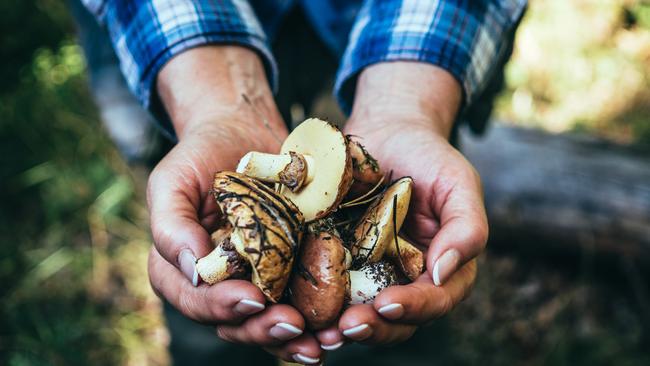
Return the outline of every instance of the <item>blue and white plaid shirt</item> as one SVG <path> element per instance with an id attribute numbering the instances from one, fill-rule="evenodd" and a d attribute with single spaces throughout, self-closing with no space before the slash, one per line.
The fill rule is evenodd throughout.
<path id="1" fill-rule="evenodd" d="M 275 91 L 278 78 L 276 65 L 269 45 L 284 15 L 295 5 L 300 5 L 322 40 L 341 59 L 334 92 L 344 111 L 349 112 L 354 96 L 356 76 L 365 66 L 382 61 L 406 60 L 426 62 L 442 67 L 452 74 L 462 85 L 464 92 L 464 104 L 466 108 L 479 99 L 491 79 L 507 57 L 512 35 L 526 6 L 526 0 L 249 0 L 82 0 L 86 6 L 108 30 L 128 85 L 144 106 L 149 107 L 156 76 L 164 64 L 171 58 L 189 48 L 204 44 L 227 43 L 240 44 L 258 51 L 263 59 L 270 82 Z"/>

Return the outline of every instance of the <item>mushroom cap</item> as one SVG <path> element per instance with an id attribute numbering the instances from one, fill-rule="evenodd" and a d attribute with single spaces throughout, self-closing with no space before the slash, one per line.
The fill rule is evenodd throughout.
<path id="1" fill-rule="evenodd" d="M 377 161 L 354 136 L 347 135 L 350 154 L 351 156 L 353 168 L 353 183 L 348 193 L 348 196 L 357 197 L 362 195 L 368 192 L 380 182 L 384 176 L 384 174 Z"/>
<path id="2" fill-rule="evenodd" d="M 400 230 L 407 213 L 411 195 L 413 182 L 412 178 L 408 177 L 403 177 L 396 181 L 387 188 L 379 199 L 373 202 L 359 222 L 354 232 L 354 240 L 351 246 L 351 253 L 356 264 L 362 265 L 369 262 L 376 262 L 380 260 L 384 254 L 390 242 L 394 240 L 394 235 Z"/>
<path id="3" fill-rule="evenodd" d="M 407 240 L 400 236 L 398 236 L 397 243 L 393 242 L 393 245 L 389 245 L 386 251 L 386 256 L 392 260 L 398 267 L 411 281 L 415 281 L 423 272 L 425 268 L 425 262 L 424 253 L 419 248 L 412 244 Z"/>
<path id="4" fill-rule="evenodd" d="M 342 310 L 349 291 L 349 277 L 346 265 L 346 251 L 340 238 L 333 233 L 322 231 L 317 233 L 311 232 L 307 234 L 302 244 L 300 258 L 296 273 L 292 276 L 291 289 L 291 302 L 303 315 L 309 328 L 316 330 L 323 329 L 332 324 L 338 317 Z"/>
<path id="5" fill-rule="evenodd" d="M 285 154 L 292 152 L 310 156 L 313 162 L 313 171 L 308 174 L 314 178 L 297 192 L 292 192 L 289 188 L 282 186 L 281 193 L 291 199 L 303 214 L 307 222 L 322 218 L 337 208 L 341 201 L 347 193 L 352 183 L 352 162 L 346 138 L 336 126 L 316 118 L 306 120 L 293 130 L 282 145 L 281 152 Z"/>
<path id="6" fill-rule="evenodd" d="M 217 203 L 233 229 L 230 240 L 234 244 L 236 251 L 250 263 L 252 271 L 252 281 L 264 294 L 269 301 L 278 302 L 288 282 L 293 263 L 302 235 L 303 216 L 291 201 L 273 191 L 258 180 L 233 172 L 223 171 L 216 173 L 213 186 L 213 193 Z"/>

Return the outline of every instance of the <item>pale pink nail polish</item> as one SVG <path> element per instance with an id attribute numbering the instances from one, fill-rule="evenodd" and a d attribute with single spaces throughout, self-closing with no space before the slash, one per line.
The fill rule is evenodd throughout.
<path id="1" fill-rule="evenodd" d="M 255 314 L 265 309 L 265 305 L 256 301 L 245 299 L 243 299 L 236 304 L 234 308 L 235 311 L 241 314 L 248 315 Z"/>
<path id="2" fill-rule="evenodd" d="M 332 351 L 336 350 L 341 347 L 344 343 L 344 341 L 342 341 L 332 344 L 329 345 L 321 344 L 321 348 L 324 350 L 328 351 Z"/>
<path id="3" fill-rule="evenodd" d="M 436 286 L 441 286 L 456 270 L 460 261 L 460 253 L 455 249 L 449 249 L 441 256 L 438 259 L 435 263 L 432 273 L 433 281 Z"/>
<path id="4" fill-rule="evenodd" d="M 342 331 L 343 335 L 349 338 L 356 340 L 362 340 L 367 338 L 371 336 L 373 331 L 369 325 L 364 323 L 364 324 L 359 325 Z"/>
<path id="5" fill-rule="evenodd" d="M 270 329 L 269 334 L 273 337 L 280 340 L 288 340 L 296 337 L 302 334 L 303 331 L 295 326 L 287 323 L 280 322 L 275 325 Z"/>
<path id="6" fill-rule="evenodd" d="M 293 355 L 293 359 L 297 362 L 303 364 L 316 364 L 319 362 L 319 358 L 315 358 L 300 354 L 301 353 L 297 353 Z"/>
<path id="7" fill-rule="evenodd" d="M 402 317 L 404 313 L 404 308 L 402 304 L 397 303 L 393 303 L 381 307 L 377 311 L 383 316 L 390 319 L 398 319 Z"/>
<path id="8" fill-rule="evenodd" d="M 197 260 L 196 258 L 190 249 L 184 249 L 179 253 L 178 260 L 179 266 L 182 273 L 191 281 L 192 285 L 196 287 L 198 284 L 198 273 L 196 269 L 196 264 Z"/>

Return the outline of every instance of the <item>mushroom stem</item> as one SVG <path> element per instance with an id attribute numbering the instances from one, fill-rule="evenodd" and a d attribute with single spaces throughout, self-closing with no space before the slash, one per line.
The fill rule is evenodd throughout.
<path id="1" fill-rule="evenodd" d="M 219 230 L 212 234 L 213 241 L 216 245 L 215 249 L 205 257 L 199 259 L 196 264 L 196 268 L 199 275 L 203 281 L 211 285 L 233 277 L 240 278 L 247 274 L 249 270 L 246 260 L 234 248 L 230 240 L 230 235 L 233 229 L 230 227 L 229 229 Z"/>
<path id="2" fill-rule="evenodd" d="M 235 171 L 265 182 L 283 184 L 293 191 L 296 192 L 313 180 L 314 162 L 312 158 L 308 155 L 291 152 L 287 154 L 271 154 L 252 151 L 244 155 L 241 159 Z"/>
<path id="3" fill-rule="evenodd" d="M 350 286 L 350 291 L 349 304 L 371 304 L 380 291 L 390 286 L 397 284 L 397 277 L 393 266 L 390 263 L 383 261 L 367 264 L 358 270 L 349 270 Z"/>
<path id="4" fill-rule="evenodd" d="M 235 249 L 230 241 L 230 237 L 224 237 L 217 245 L 212 252 L 196 262 L 196 270 L 203 281 L 210 285 L 232 278 L 241 278 L 248 274 L 249 268 L 245 258 L 240 255 Z M 213 238 L 216 236 L 213 233 Z"/>
<path id="5" fill-rule="evenodd" d="M 230 274 L 228 270 L 228 257 L 220 247 L 218 247 L 206 256 L 198 260 L 196 266 L 197 271 L 203 281 L 211 285 L 220 282 L 229 278 Z"/>

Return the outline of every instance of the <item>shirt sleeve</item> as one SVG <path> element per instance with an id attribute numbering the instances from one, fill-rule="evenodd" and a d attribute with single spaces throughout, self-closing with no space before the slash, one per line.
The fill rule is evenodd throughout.
<path id="1" fill-rule="evenodd" d="M 427 62 L 445 69 L 458 80 L 463 90 L 463 111 L 471 107 L 479 101 L 493 78 L 501 69 L 511 50 L 512 37 L 526 6 L 526 0 L 437 0 L 366 0 L 358 15 L 351 31 L 348 45 L 342 59 L 335 83 L 335 93 L 341 106 L 346 113 L 350 112 L 353 100 L 357 77 L 360 71 L 367 66 L 379 62 L 405 60 Z"/>
<path id="2" fill-rule="evenodd" d="M 188 0 L 83 0 L 84 4 L 108 30 L 116 54 L 120 62 L 121 69 L 131 90 L 145 107 L 151 107 L 156 77 L 161 68 L 174 56 L 190 48 L 206 44 L 217 43 L 238 44 L 255 50 L 262 58 L 271 87 L 275 90 L 277 82 L 277 68 L 263 30 L 251 7 L 246 0 L 194 1 Z"/>

